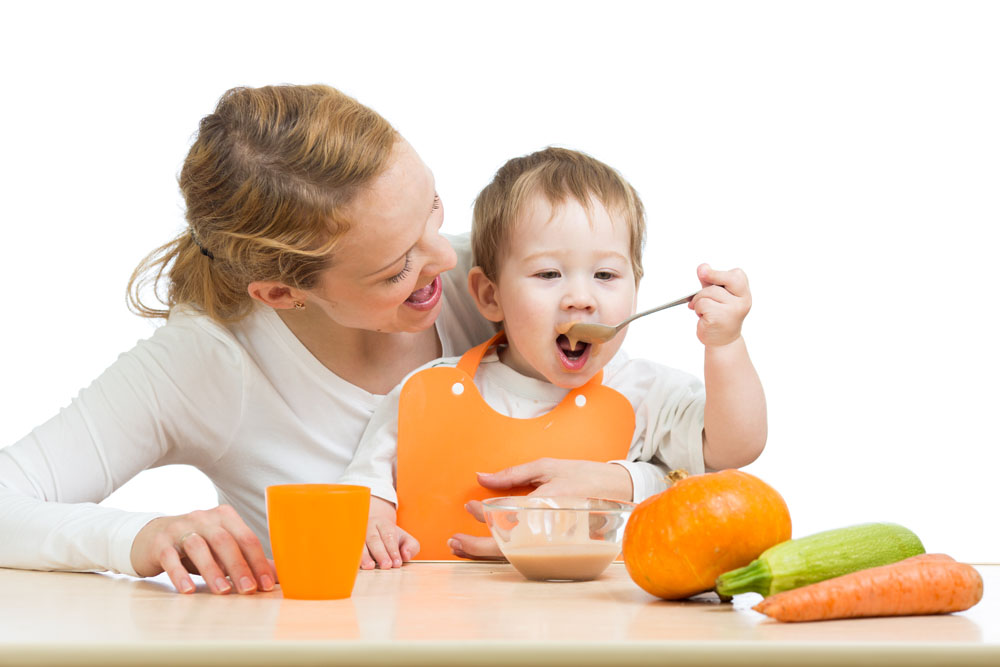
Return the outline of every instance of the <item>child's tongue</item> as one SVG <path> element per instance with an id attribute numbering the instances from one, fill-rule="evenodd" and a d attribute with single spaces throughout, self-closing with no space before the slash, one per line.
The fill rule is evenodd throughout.
<path id="1" fill-rule="evenodd" d="M 557 344 L 563 351 L 567 352 L 582 351 L 586 344 L 581 341 L 575 341 L 575 346 L 571 345 L 567 335 L 562 334 L 557 337 Z"/>

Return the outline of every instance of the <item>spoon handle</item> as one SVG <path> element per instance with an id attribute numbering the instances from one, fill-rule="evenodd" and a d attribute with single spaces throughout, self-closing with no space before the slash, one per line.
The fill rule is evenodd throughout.
<path id="1" fill-rule="evenodd" d="M 699 293 L 695 291 L 695 293 L 668 303 L 660 305 L 645 311 L 635 314 L 623 321 L 616 327 L 616 331 L 621 329 L 632 321 L 640 317 L 672 307 L 689 302 Z"/>

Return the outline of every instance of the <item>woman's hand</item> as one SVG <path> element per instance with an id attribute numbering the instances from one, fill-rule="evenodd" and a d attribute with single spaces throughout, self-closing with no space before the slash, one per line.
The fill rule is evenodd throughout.
<path id="1" fill-rule="evenodd" d="M 536 488 L 528 495 L 539 496 L 575 496 L 598 497 L 631 501 L 633 496 L 631 476 L 623 466 L 613 463 L 603 463 L 590 461 L 544 458 L 511 467 L 496 473 L 481 473 L 477 475 L 479 484 L 484 487 L 499 492 L 518 487 L 531 486 Z"/>
<path id="2" fill-rule="evenodd" d="M 494 538 L 476 536 L 461 533 L 453 535 L 448 541 L 448 545 L 456 556 L 473 560 L 497 560 L 502 561 L 506 560 Z M 466 503 L 465 508 L 476 520 L 486 523 L 481 502 L 476 500 Z"/>
<path id="3" fill-rule="evenodd" d="M 410 560 L 419 552 L 420 546 L 417 540 L 396 525 L 396 510 L 393 504 L 379 497 L 371 496 L 366 543 L 362 553 L 361 569 L 373 569 L 377 565 L 381 570 L 397 567 Z"/>
<path id="4" fill-rule="evenodd" d="M 133 567 L 140 576 L 147 577 L 166 572 L 176 589 L 182 593 L 194 593 L 195 585 L 188 573 L 200 574 L 213 594 L 228 594 L 235 586 L 237 593 L 248 594 L 258 590 L 269 591 L 273 589 L 277 578 L 273 563 L 266 556 L 259 540 L 231 506 L 224 505 L 208 510 L 200 510 L 182 515 L 156 518 L 139 531 L 132 545 L 131 558 Z"/>
<path id="5" fill-rule="evenodd" d="M 501 493 L 513 488 L 529 486 L 536 487 L 527 495 L 540 496 L 578 496 L 630 500 L 634 497 L 630 473 L 622 466 L 614 463 L 602 463 L 590 461 L 543 458 L 531 462 L 511 467 L 496 473 L 479 473 L 477 477 L 481 486 Z M 465 534 L 455 534 L 449 541 L 449 546 L 456 556 L 477 560 L 502 560 L 503 556 L 493 538 L 472 536 Z M 477 520 L 484 521 L 481 504 L 477 501 L 471 501 L 464 506 Z"/>

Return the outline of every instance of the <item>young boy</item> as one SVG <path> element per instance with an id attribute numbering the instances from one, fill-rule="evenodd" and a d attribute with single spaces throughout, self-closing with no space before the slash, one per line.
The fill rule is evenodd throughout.
<path id="1" fill-rule="evenodd" d="M 396 525 L 394 477 L 398 431 L 400 464 L 418 443 L 417 453 L 446 468 L 452 457 L 482 456 L 529 443 L 516 463 L 544 456 L 570 458 L 585 441 L 600 441 L 588 458 L 619 463 L 630 473 L 635 502 L 662 490 L 663 465 L 695 473 L 747 465 L 761 453 L 766 439 L 766 413 L 763 391 L 741 336 L 741 325 L 750 307 L 750 292 L 742 270 L 717 272 L 702 264 L 697 271 L 703 287 L 689 305 L 699 316 L 697 335 L 705 347 L 705 387 L 690 375 L 645 360 L 629 359 L 620 350 L 624 331 L 605 344 L 571 343 L 561 332 L 568 323 L 578 321 L 616 324 L 635 312 L 645 230 L 644 212 L 636 192 L 615 170 L 583 153 L 552 147 L 506 163 L 476 200 L 472 236 L 475 266 L 469 273 L 469 288 L 483 316 L 502 325 L 506 345 L 476 347 L 462 358 L 440 359 L 411 374 L 378 408 L 341 482 L 369 485 L 373 492 L 364 567 L 399 566 L 421 547 L 406 531 L 407 495 L 400 505 L 400 529 Z M 456 366 L 467 371 L 488 409 L 467 408 L 475 414 L 458 416 L 468 401 L 435 412 L 435 399 L 426 400 L 423 378 Z M 451 525 L 442 525 L 429 546 L 427 533 L 417 534 L 434 558 L 440 558 L 440 535 L 452 535 L 459 540 L 447 540 L 454 554 L 467 555 L 462 539 Z M 460 375 L 443 380 L 456 396 L 475 402 Z M 447 502 L 461 508 L 470 492 L 447 489 Z M 418 520 L 447 522 L 445 509 Z M 619 441 L 624 428 L 624 446 L 601 450 L 604 441 Z M 453 484 L 447 474 L 423 491 Z M 530 433 L 536 424 L 544 433 Z"/>

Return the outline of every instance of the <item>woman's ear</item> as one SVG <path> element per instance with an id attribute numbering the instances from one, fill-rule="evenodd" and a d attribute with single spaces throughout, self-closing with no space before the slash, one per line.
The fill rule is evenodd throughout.
<path id="1" fill-rule="evenodd" d="M 257 301 L 275 309 L 291 309 L 296 308 L 296 304 L 305 304 L 306 296 L 304 291 L 293 288 L 277 281 L 254 281 L 249 284 L 247 290 L 250 296 Z M 298 309 L 304 306 L 300 305 Z"/>
<path id="2" fill-rule="evenodd" d="M 468 276 L 468 288 L 481 314 L 490 321 L 499 322 L 503 321 L 503 310 L 499 300 L 499 291 L 495 283 L 488 278 L 480 267 L 476 266 L 471 269 Z"/>

